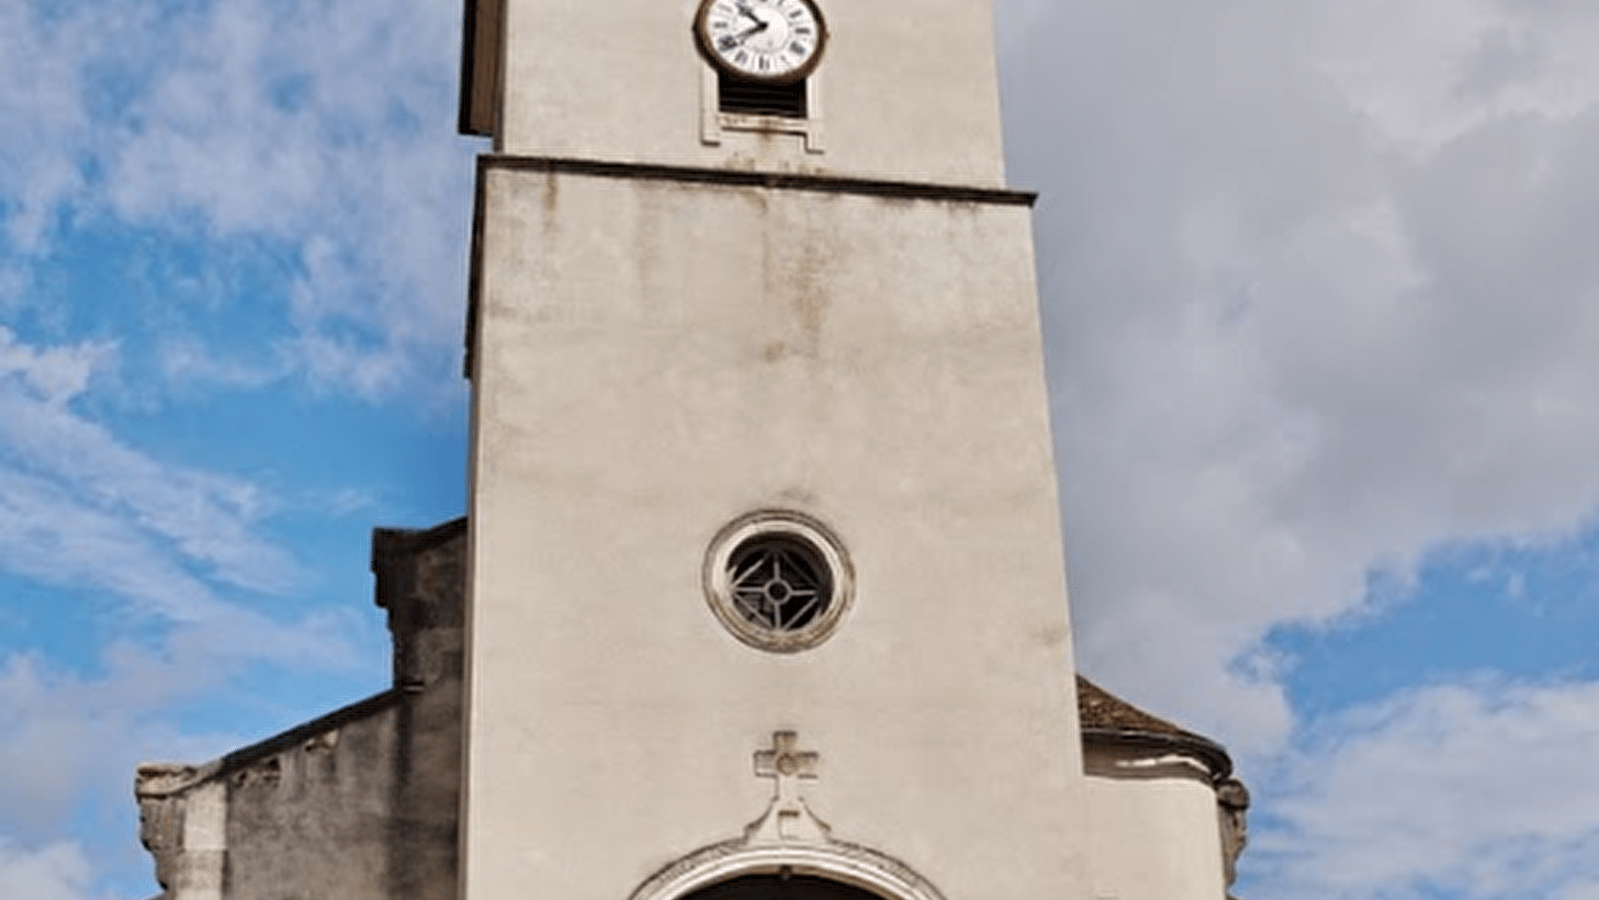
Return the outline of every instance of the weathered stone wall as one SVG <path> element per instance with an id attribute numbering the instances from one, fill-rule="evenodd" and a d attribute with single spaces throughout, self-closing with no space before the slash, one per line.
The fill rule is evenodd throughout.
<path id="1" fill-rule="evenodd" d="M 141 808 L 141 837 L 154 856 L 163 900 L 392 900 L 453 900 L 457 889 L 457 813 L 460 778 L 461 643 L 460 636 L 465 530 L 456 521 L 427 532 L 377 532 L 372 566 L 378 579 L 378 605 L 387 608 L 395 643 L 395 688 L 204 766 L 141 766 L 136 790 Z"/>
<path id="2" fill-rule="evenodd" d="M 379 696 L 362 717 L 311 734 L 228 775 L 225 896 L 237 900 L 298 900 L 319 897 L 380 900 L 394 895 L 389 892 L 392 834 L 390 823 L 404 803 L 397 794 L 399 761 L 405 736 L 400 721 L 405 698 L 392 694 Z"/>

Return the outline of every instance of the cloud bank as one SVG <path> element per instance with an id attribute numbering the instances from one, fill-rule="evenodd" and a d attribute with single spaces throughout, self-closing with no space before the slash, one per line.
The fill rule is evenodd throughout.
<path id="1" fill-rule="evenodd" d="M 71 842 L 54 843 L 37 850 L 26 850 L 0 839 L 0 892 L 8 897 L 27 898 L 31 900 L 87 900 L 98 895 L 91 892 L 90 881 L 91 868 L 81 847 Z"/>
<path id="2" fill-rule="evenodd" d="M 1385 606 L 1412 601 L 1428 561 L 1471 547 L 1556 548 L 1591 544 L 1599 490 L 1599 312 L 1599 270 L 1589 237 L 1599 231 L 1599 72 L 1591 48 L 1599 36 L 1599 7 L 1571 2 L 1220 2 L 1010 2 L 999 4 L 1013 181 L 1043 190 L 1037 228 L 1079 658 L 1087 671 L 1240 750 L 1262 800 L 1244 896 L 1413 897 L 1593 897 L 1594 819 L 1574 800 L 1594 792 L 1571 780 L 1599 725 L 1594 681 L 1512 684 L 1493 674 L 1418 688 L 1320 720 L 1293 706 L 1294 655 L 1270 637 L 1286 624 L 1313 630 L 1382 626 Z M 1508 597 L 1527 611 L 1542 599 L 1514 591 Z"/>
<path id="3" fill-rule="evenodd" d="M 1004 5 L 1002 11 L 1013 178 L 1046 190 L 1038 225 L 1075 605 L 1084 664 L 1116 684 L 1160 697 L 1248 751 L 1281 747 L 1292 724 L 1275 660 L 1260 643 L 1274 624 L 1333 621 L 1363 608 L 1373 572 L 1405 582 L 1430 552 L 1468 542 L 1538 543 L 1578 534 L 1599 506 L 1599 410 L 1590 400 L 1599 358 L 1586 350 L 1599 336 L 1599 270 L 1583 236 L 1599 229 L 1599 81 L 1584 42 L 1599 33 L 1599 11 L 1567 4 L 1419 3 L 1398 14 L 1378 5 L 1240 0 L 1201 7 L 1164 2 L 1092 3 Z"/>
<path id="4" fill-rule="evenodd" d="M 1273 809 L 1280 824 L 1252 847 L 1256 865 L 1281 896 L 1316 896 L 1336 900 L 1377 897 L 1405 900 L 1442 896 L 1486 900 L 1503 897 L 1570 900 L 1599 897 L 1599 810 L 1591 800 L 1599 794 L 1599 773 L 1588 761 L 1599 735 L 1599 684 L 1584 682 L 1521 684 L 1488 679 L 1474 683 L 1425 687 L 1346 712 L 1318 726 L 1287 764 Z"/>

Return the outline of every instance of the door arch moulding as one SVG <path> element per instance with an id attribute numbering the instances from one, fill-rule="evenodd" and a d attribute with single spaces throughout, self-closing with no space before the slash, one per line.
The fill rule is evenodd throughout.
<path id="1" fill-rule="evenodd" d="M 697 891 L 731 879 L 747 875 L 786 874 L 815 876 L 858 887 L 888 900 L 947 900 L 935 886 L 906 864 L 870 847 L 829 838 L 820 842 L 753 843 L 746 837 L 707 846 L 691 853 L 661 869 L 635 889 L 627 900 L 679 900 Z"/>

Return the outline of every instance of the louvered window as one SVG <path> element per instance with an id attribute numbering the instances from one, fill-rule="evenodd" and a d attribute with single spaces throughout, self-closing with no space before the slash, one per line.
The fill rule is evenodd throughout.
<path id="1" fill-rule="evenodd" d="M 777 85 L 742 80 L 730 77 L 725 72 L 719 74 L 718 94 L 720 112 L 725 113 L 803 119 L 808 116 L 806 79 L 802 79 L 787 85 Z"/>

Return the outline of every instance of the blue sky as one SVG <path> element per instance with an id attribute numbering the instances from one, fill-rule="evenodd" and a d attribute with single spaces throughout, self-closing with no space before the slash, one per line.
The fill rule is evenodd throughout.
<path id="1" fill-rule="evenodd" d="M 1227 743 L 1257 796 L 1241 897 L 1595 900 L 1599 887 L 1599 485 L 1599 55 L 1599 8 L 1583 0 L 997 0 L 1011 183 L 1039 191 L 1038 251 L 1080 665 L 1105 686 Z M 55 900 L 143 898 L 156 888 L 137 840 L 131 774 L 139 759 L 206 759 L 384 687 L 388 644 L 365 565 L 372 526 L 428 526 L 463 512 L 466 391 L 459 375 L 472 159 L 484 146 L 453 134 L 460 8 L 451 0 L 355 4 L 318 0 L 0 0 L 0 589 L 0 896 Z"/>

